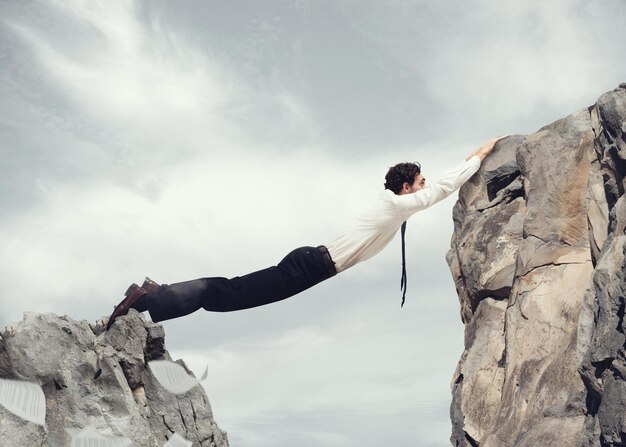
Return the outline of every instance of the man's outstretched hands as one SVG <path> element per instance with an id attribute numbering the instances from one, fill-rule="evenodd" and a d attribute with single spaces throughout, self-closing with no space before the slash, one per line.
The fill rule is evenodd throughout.
<path id="1" fill-rule="evenodd" d="M 504 138 L 505 138 L 509 135 L 506 135 L 491 139 L 484 143 L 475 151 L 466 157 L 467 161 L 475 155 L 479 157 L 481 161 L 488 155 L 492 152 L 497 142 Z"/>

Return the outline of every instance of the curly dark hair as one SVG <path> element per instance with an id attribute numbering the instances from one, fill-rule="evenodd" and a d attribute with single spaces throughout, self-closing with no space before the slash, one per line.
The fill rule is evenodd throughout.
<path id="1" fill-rule="evenodd" d="M 389 169 L 385 177 L 385 183 L 384 185 L 385 189 L 389 189 L 396 194 L 400 192 L 405 181 L 411 185 L 414 183 L 416 176 L 421 173 L 421 165 L 415 161 L 414 163 L 406 162 L 397 164 Z"/>

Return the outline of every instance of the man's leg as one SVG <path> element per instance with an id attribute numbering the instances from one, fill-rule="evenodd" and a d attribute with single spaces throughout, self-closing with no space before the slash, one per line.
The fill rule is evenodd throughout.
<path id="1" fill-rule="evenodd" d="M 282 300 L 301 292 L 335 274 L 328 254 L 315 247 L 301 247 L 288 254 L 278 265 L 242 276 L 229 279 L 220 277 L 204 278 L 164 286 L 143 296 L 136 307 L 139 311 L 148 310 L 153 321 L 158 322 L 190 314 L 201 308 L 208 311 L 225 312 L 251 308 Z M 322 256 L 328 256 L 327 260 Z"/>

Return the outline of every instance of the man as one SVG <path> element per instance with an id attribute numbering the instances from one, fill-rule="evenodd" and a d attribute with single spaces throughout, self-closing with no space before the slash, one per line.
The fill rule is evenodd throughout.
<path id="1" fill-rule="evenodd" d="M 128 289 L 123 300 L 115 309 L 108 321 L 107 330 L 112 326 L 117 317 L 125 315 L 131 307 L 140 312 L 148 311 L 153 321 L 158 322 L 187 315 L 201 308 L 209 311 L 226 312 L 261 306 L 293 296 L 380 252 L 393 238 L 400 227 L 402 231 L 403 270 L 402 275 L 403 303 L 406 290 L 406 274 L 404 258 L 404 232 L 407 219 L 416 212 L 427 208 L 447 197 L 464 183 L 479 169 L 481 162 L 493 149 L 502 136 L 488 141 L 440 180 L 427 187 L 418 163 L 401 163 L 389 169 L 385 179 L 385 189 L 370 210 L 358 218 L 352 228 L 326 246 L 308 246 L 295 249 L 275 266 L 239 277 L 229 279 L 221 277 L 204 278 L 168 285 L 159 285 L 147 278 L 141 287 L 133 283 Z"/>

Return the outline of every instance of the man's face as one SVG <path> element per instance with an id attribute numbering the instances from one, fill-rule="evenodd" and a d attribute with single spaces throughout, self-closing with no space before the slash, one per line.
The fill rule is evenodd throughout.
<path id="1" fill-rule="evenodd" d="M 413 193 L 426 187 L 426 178 L 421 174 L 417 174 L 412 185 L 409 185 L 408 182 L 405 182 L 402 189 L 398 195 Z"/>

